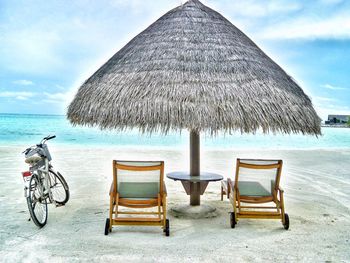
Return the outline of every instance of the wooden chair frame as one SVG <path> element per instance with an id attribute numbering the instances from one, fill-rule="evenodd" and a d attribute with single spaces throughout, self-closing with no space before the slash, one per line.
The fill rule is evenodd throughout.
<path id="1" fill-rule="evenodd" d="M 223 181 L 221 187 L 221 201 L 226 194 L 233 207 L 233 211 L 231 214 L 231 227 L 234 228 L 240 218 L 272 219 L 280 219 L 285 229 L 289 229 L 289 219 L 288 214 L 285 213 L 284 200 L 284 190 L 279 186 L 283 162 L 282 160 L 252 159 L 239 159 L 238 157 L 236 164 L 236 170 L 234 183 L 230 178 L 227 179 L 227 183 Z M 251 169 L 277 169 L 274 187 L 271 196 L 246 196 L 240 195 L 238 184 L 240 167 Z M 276 164 L 251 164 L 245 163 L 245 161 L 262 162 L 276 162 Z M 262 205 L 262 204 L 270 203 L 272 205 Z"/>
<path id="2" fill-rule="evenodd" d="M 161 163 L 147 166 L 132 165 L 132 161 L 127 161 L 113 160 L 113 181 L 111 185 L 109 194 L 110 196 L 110 201 L 109 218 L 107 218 L 105 232 L 106 235 L 111 232 L 114 225 L 132 225 L 155 226 L 161 226 L 168 237 L 169 233 L 169 220 L 165 219 L 167 215 L 166 210 L 166 201 L 167 193 L 164 181 L 164 161 L 135 161 L 135 163 L 145 162 L 146 163 Z M 118 170 L 137 171 L 153 171 L 158 170 L 160 171 L 159 186 L 160 189 L 157 198 L 144 199 L 126 198 L 121 198 L 118 189 Z M 120 211 L 119 207 L 125 207 L 139 209 L 157 207 L 157 211 L 152 212 L 140 211 Z M 134 215 L 134 217 L 125 217 L 125 215 Z M 130 165 L 122 164 L 123 163 L 130 163 Z M 153 215 L 155 217 L 149 217 Z"/>

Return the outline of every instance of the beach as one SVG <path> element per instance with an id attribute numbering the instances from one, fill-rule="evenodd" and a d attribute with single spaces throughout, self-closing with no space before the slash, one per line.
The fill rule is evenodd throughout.
<path id="1" fill-rule="evenodd" d="M 104 235 L 105 220 L 108 215 L 109 201 L 109 189 L 112 178 L 112 159 L 133 160 L 165 160 L 165 172 L 188 169 L 188 150 L 174 149 L 112 146 L 108 147 L 58 146 L 50 145 L 54 167 L 62 173 L 69 184 L 71 197 L 66 206 L 57 208 L 50 204 L 47 226 L 39 230 L 29 219 L 29 214 L 24 196 L 21 172 L 28 170 L 21 154 L 27 145 L 22 146 L 0 146 L 0 226 L 0 257 L 2 262 L 185 262 L 261 262 L 265 261 L 284 262 L 350 262 L 350 256 L 350 149 L 286 150 L 201 150 L 201 171 L 211 171 L 233 178 L 236 158 L 264 158 L 283 159 L 284 163 L 281 184 L 285 191 L 285 206 L 290 218 L 290 229 L 286 231 L 279 220 L 261 220 L 241 219 L 234 230 L 230 228 L 228 213 L 232 208 L 228 200 L 220 201 L 220 182 L 210 183 L 201 200 L 201 204 L 216 207 L 216 217 L 198 219 L 176 218 L 171 210 L 175 206 L 190 203 L 180 182 L 165 179 L 168 192 L 168 217 L 170 221 L 170 237 L 165 236 L 160 227 L 138 227 L 126 226 L 114 227 L 112 233 L 107 236 Z"/>
<path id="2" fill-rule="evenodd" d="M 338 0 L 304 1 L 230 1 L 174 0 L 152 1 L 38 1 L 2 1 L 0 5 L 0 73 L 0 263 L 161 262 L 191 263 L 226 262 L 350 262 L 350 76 L 348 69 L 350 54 L 349 12 L 350 1 Z M 229 199 L 221 194 L 222 178 L 230 187 L 229 178 L 234 182 L 234 209 Z M 54 191 L 64 184 L 64 198 Z M 165 206 L 163 181 L 163 167 L 167 201 Z M 138 162 L 129 168 L 127 161 Z M 51 178 L 59 178 L 58 187 Z M 140 213 L 133 208 L 144 208 Z M 251 159 L 240 163 L 238 159 Z"/>

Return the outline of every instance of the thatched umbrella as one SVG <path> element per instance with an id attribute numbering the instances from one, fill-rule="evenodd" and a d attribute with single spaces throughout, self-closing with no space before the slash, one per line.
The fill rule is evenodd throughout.
<path id="1" fill-rule="evenodd" d="M 260 129 L 264 132 L 300 133 L 316 135 L 320 134 L 320 120 L 312 106 L 310 99 L 285 71 L 274 62 L 249 38 L 220 14 L 204 5 L 199 0 L 191 0 L 171 10 L 135 37 L 83 83 L 69 107 L 67 117 L 73 124 L 95 126 L 105 129 L 115 129 L 138 128 L 143 132 L 161 132 L 165 134 L 172 130 L 190 130 L 191 159 L 190 166 L 190 174 L 197 177 L 200 173 L 199 158 L 199 132 L 205 132 L 214 135 L 220 130 L 227 132 L 239 131 L 243 133 L 253 133 Z M 191 204 L 199 204 L 199 194 L 194 192 Z"/>

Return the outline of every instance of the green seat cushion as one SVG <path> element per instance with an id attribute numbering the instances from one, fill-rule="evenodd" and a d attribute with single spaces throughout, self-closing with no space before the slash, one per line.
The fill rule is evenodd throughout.
<path id="1" fill-rule="evenodd" d="M 121 198 L 155 198 L 158 196 L 159 190 L 158 183 L 156 182 L 121 182 L 119 183 L 118 192 Z"/>
<path id="2" fill-rule="evenodd" d="M 242 181 L 238 182 L 238 187 L 240 195 L 245 196 L 271 196 L 271 193 L 262 186 L 259 182 L 249 181 Z"/>

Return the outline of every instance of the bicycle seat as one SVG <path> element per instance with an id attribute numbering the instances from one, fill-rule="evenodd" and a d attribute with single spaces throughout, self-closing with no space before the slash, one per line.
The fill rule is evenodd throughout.
<path id="1" fill-rule="evenodd" d="M 37 163 L 43 159 L 43 158 L 37 155 L 32 155 L 34 156 L 31 156 L 25 159 L 25 162 L 29 164 L 33 165 Z"/>

